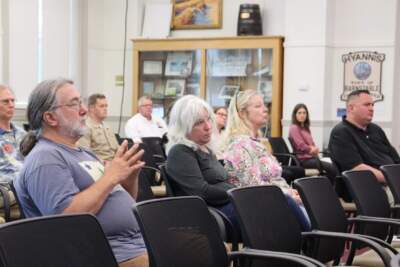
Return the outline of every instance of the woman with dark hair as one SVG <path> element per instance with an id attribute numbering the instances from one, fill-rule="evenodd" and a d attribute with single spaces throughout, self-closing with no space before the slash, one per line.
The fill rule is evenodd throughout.
<path id="1" fill-rule="evenodd" d="M 306 105 L 302 103 L 298 103 L 295 107 L 292 113 L 292 124 L 289 130 L 289 140 L 293 146 L 293 150 L 296 156 L 304 168 L 314 168 L 320 170 L 321 173 L 326 175 L 331 181 L 333 183 L 337 173 L 335 167 L 330 163 L 325 161 L 321 161 L 318 156 L 320 151 L 318 147 L 314 143 L 310 130 L 310 124 L 309 113 Z"/>

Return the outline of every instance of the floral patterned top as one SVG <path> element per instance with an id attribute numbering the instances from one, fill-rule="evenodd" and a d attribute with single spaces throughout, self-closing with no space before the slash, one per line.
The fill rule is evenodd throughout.
<path id="1" fill-rule="evenodd" d="M 223 155 L 223 157 L 225 164 L 225 168 L 230 178 L 229 181 L 238 187 L 248 186 L 273 184 L 279 186 L 284 191 L 290 188 L 285 179 L 281 177 L 282 168 L 277 160 L 270 153 L 263 144 L 261 144 L 258 140 L 246 135 L 239 135 L 231 139 Z"/>
<path id="2" fill-rule="evenodd" d="M 9 182 L 18 176 L 19 172 L 22 167 L 23 160 L 23 156 L 20 154 L 19 149 L 20 143 L 25 134 L 25 131 L 15 125 L 11 124 L 11 131 L 7 131 L 0 128 L 0 182 Z"/>

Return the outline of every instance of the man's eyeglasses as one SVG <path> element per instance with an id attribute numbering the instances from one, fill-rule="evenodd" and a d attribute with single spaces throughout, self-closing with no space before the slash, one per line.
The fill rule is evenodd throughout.
<path id="1" fill-rule="evenodd" d="M 15 99 L 11 99 L 13 98 L 9 99 L 2 99 L 1 98 L 0 103 L 4 105 L 13 104 L 15 103 Z"/>
<path id="2" fill-rule="evenodd" d="M 83 104 L 82 100 L 74 100 L 70 102 L 70 103 L 59 105 L 54 106 L 51 110 L 54 110 L 61 107 L 68 107 L 73 109 L 77 111 L 78 111 L 82 108 Z"/>

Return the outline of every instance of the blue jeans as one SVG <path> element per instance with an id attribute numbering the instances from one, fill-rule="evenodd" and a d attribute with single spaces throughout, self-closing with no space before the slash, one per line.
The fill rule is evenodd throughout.
<path id="1" fill-rule="evenodd" d="M 301 227 L 301 230 L 304 231 L 309 231 L 311 230 L 311 226 L 309 218 L 305 209 L 303 205 L 301 204 L 296 203 L 296 201 L 290 196 L 286 194 L 285 194 L 287 201 L 294 214 L 298 221 Z"/>
<path id="2" fill-rule="evenodd" d="M 235 226 L 235 229 L 240 229 L 240 227 L 236 213 L 232 203 L 230 201 L 229 203 L 222 206 L 220 206 L 214 207 L 219 210 L 226 215 L 233 225 L 234 228 Z"/>

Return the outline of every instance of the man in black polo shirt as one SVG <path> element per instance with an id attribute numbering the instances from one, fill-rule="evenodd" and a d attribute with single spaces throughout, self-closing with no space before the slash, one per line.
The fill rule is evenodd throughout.
<path id="1" fill-rule="evenodd" d="M 378 169 L 382 165 L 400 163 L 400 159 L 397 152 L 390 143 L 381 127 L 371 122 L 373 117 L 374 109 L 374 103 L 372 98 L 367 90 L 358 90 L 350 93 L 346 104 L 347 112 L 347 116 L 337 125 L 333 129 L 330 136 L 329 147 L 332 159 L 336 164 L 340 172 L 348 170 L 369 170 L 374 173 L 379 182 L 385 183 L 385 179 L 383 173 Z"/>

